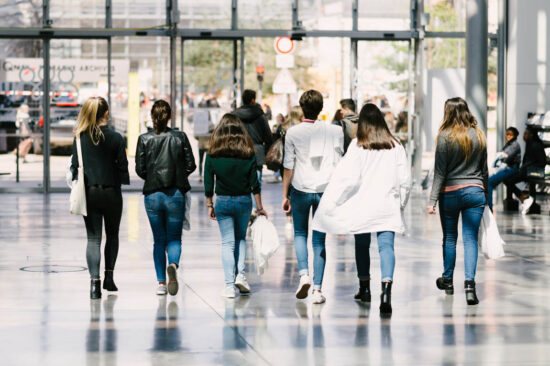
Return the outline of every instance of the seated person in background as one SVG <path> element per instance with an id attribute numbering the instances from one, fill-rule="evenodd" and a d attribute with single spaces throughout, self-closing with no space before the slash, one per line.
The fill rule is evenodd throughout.
<path id="1" fill-rule="evenodd" d="M 506 129 L 506 134 L 505 136 L 506 142 L 502 150 L 497 155 L 495 164 L 499 163 L 500 165 L 498 171 L 489 177 L 488 184 L 488 204 L 491 210 L 493 210 L 493 199 L 492 194 L 494 189 L 507 178 L 518 172 L 521 159 L 521 148 L 517 139 L 519 132 L 515 127 L 510 127 Z"/>
<path id="2" fill-rule="evenodd" d="M 508 192 L 511 192 L 517 196 L 523 204 L 522 214 L 526 214 L 533 203 L 536 192 L 536 184 L 529 184 L 529 195 L 522 193 L 516 186 L 517 183 L 525 181 L 529 178 L 529 173 L 538 170 L 543 172 L 546 164 L 546 156 L 543 143 L 535 130 L 528 126 L 524 133 L 523 138 L 526 143 L 525 152 L 520 170 L 503 181 L 508 187 Z"/>

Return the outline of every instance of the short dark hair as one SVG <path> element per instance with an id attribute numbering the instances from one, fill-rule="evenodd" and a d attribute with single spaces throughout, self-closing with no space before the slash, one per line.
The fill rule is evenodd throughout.
<path id="1" fill-rule="evenodd" d="M 340 104 L 342 108 L 348 109 L 354 112 L 356 112 L 356 105 L 354 100 L 347 98 L 349 99 L 344 99 L 340 100 Z"/>
<path id="2" fill-rule="evenodd" d="M 315 120 L 323 108 L 323 98 L 320 92 L 316 90 L 309 90 L 304 92 L 300 98 L 299 103 L 302 110 L 305 118 Z"/>
<path id="3" fill-rule="evenodd" d="M 517 128 L 513 127 L 509 127 L 505 130 L 508 132 L 509 131 L 513 133 L 514 137 L 515 138 L 519 136 L 519 132 Z"/>
<path id="4" fill-rule="evenodd" d="M 151 116 L 153 123 L 154 130 L 155 134 L 159 134 L 165 131 L 167 127 L 167 124 L 171 117 L 171 108 L 168 102 L 164 100 L 157 100 L 153 105 L 151 111 Z"/>
<path id="5" fill-rule="evenodd" d="M 242 98 L 242 103 L 245 105 L 249 105 L 253 102 L 252 101 L 256 99 L 256 93 L 254 90 L 246 89 L 243 91 Z"/>

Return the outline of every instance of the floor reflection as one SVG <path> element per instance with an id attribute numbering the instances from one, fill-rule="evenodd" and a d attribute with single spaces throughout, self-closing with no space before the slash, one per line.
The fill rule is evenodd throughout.
<path id="1" fill-rule="evenodd" d="M 153 342 L 153 351 L 174 352 L 181 350 L 181 332 L 178 325 L 178 316 L 179 310 L 177 302 L 173 300 L 167 305 L 167 296 L 158 296 L 158 307 L 156 313 Z"/>
<path id="2" fill-rule="evenodd" d="M 86 334 L 85 347 L 87 352 L 86 365 L 92 365 L 103 364 L 109 366 L 117 365 L 116 355 L 118 338 L 114 318 L 114 309 L 117 299 L 117 295 L 109 295 L 104 299 L 90 300 L 90 320 Z M 103 304 L 104 321 L 103 328 L 101 325 L 101 310 Z"/>

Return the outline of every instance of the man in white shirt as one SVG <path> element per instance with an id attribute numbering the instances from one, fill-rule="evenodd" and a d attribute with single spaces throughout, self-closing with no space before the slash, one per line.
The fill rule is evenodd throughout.
<path id="1" fill-rule="evenodd" d="M 322 195 L 333 171 L 343 154 L 344 150 L 344 135 L 341 127 L 316 120 L 323 107 L 323 97 L 317 90 L 309 90 L 301 95 L 300 104 L 304 114 L 303 122 L 292 127 L 287 132 L 285 138 L 284 156 L 283 197 L 282 207 L 284 212 L 292 212 L 294 231 L 294 242 L 299 268 L 300 280 L 296 295 L 299 300 L 307 297 L 311 283 L 309 275 L 307 241 L 310 209 L 314 215 Z M 321 291 L 326 258 L 325 243 L 326 234 L 314 230 L 312 234 L 312 242 L 314 255 L 313 304 L 321 304 L 326 300 Z"/>

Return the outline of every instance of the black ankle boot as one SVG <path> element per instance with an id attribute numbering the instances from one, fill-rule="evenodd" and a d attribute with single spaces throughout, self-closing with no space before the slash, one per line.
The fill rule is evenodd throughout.
<path id="1" fill-rule="evenodd" d="M 113 270 L 107 270 L 104 272 L 104 276 L 103 289 L 105 289 L 108 291 L 118 291 L 118 289 L 115 284 L 114 282 L 113 275 Z"/>
<path id="2" fill-rule="evenodd" d="M 380 299 L 381 303 L 380 304 L 380 313 L 388 315 L 392 313 L 391 300 L 391 292 L 392 282 L 389 282 L 385 281 L 381 283 L 382 289 Z"/>
<path id="3" fill-rule="evenodd" d="M 360 280 L 359 282 L 360 284 L 359 291 L 355 294 L 354 299 L 359 300 L 363 302 L 371 302 L 370 281 L 371 280 Z"/>
<path id="4" fill-rule="evenodd" d="M 465 287 L 465 291 L 466 299 L 468 305 L 475 305 L 479 303 L 476 293 L 475 285 L 475 281 L 473 280 L 466 280 L 464 283 Z"/>
<path id="5" fill-rule="evenodd" d="M 101 297 L 101 281 L 98 279 L 93 279 L 91 280 L 90 289 L 90 299 L 100 299 Z"/>
<path id="6" fill-rule="evenodd" d="M 436 284 L 439 290 L 445 290 L 446 295 L 453 295 L 454 293 L 453 279 L 451 278 L 440 277 L 436 279 Z"/>

